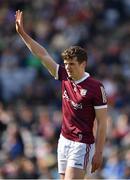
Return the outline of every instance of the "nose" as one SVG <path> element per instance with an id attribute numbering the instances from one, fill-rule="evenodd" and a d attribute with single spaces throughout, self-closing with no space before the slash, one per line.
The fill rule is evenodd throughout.
<path id="1" fill-rule="evenodd" d="M 70 65 L 68 64 L 66 64 L 66 69 L 69 70 L 70 69 Z"/>

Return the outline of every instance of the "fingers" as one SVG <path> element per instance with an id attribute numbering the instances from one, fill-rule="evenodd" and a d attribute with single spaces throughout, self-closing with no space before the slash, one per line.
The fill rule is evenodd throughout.
<path id="1" fill-rule="evenodd" d="M 91 173 L 94 173 L 98 168 L 94 163 L 92 166 Z"/>
<path id="2" fill-rule="evenodd" d="M 100 161 L 94 162 L 93 160 L 92 165 L 91 173 L 95 172 L 95 171 L 101 167 L 101 162 Z"/>
<path id="3" fill-rule="evenodd" d="M 16 15 L 21 15 L 19 14 L 23 12 L 19 10 L 18 10 L 16 11 Z"/>
<path id="4" fill-rule="evenodd" d="M 18 10 L 17 12 L 16 10 L 15 19 L 19 21 L 22 17 L 22 11 Z"/>
<path id="5" fill-rule="evenodd" d="M 91 173 L 94 173 L 99 167 L 100 166 L 95 166 L 97 165 L 93 166 L 92 165 Z"/>

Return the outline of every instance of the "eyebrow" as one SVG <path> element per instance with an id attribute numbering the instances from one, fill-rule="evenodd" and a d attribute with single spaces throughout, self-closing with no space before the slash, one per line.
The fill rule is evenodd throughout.
<path id="1" fill-rule="evenodd" d="M 74 64 L 74 62 L 64 62 L 64 64 Z"/>

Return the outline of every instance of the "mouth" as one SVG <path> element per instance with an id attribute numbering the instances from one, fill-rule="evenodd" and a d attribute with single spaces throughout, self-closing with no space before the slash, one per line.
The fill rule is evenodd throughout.
<path id="1" fill-rule="evenodd" d="M 68 76 L 71 76 L 72 74 L 72 72 L 68 71 L 67 72 Z"/>

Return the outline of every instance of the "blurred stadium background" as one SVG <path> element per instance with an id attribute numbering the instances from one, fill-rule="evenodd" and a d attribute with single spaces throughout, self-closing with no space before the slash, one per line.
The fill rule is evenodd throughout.
<path id="1" fill-rule="evenodd" d="M 109 113 L 108 122 L 107 141 L 104 152 L 104 161 L 101 169 L 93 178 L 111 179 L 112 178 L 119 179 L 123 178 L 130 179 L 130 0 L 35 0 L 0 0 L 0 179 L 58 179 L 57 168 L 56 150 L 61 124 L 61 94 L 59 82 L 54 80 L 39 62 L 37 58 L 32 55 L 18 36 L 15 31 L 14 16 L 17 9 L 24 10 L 25 29 L 33 38 L 48 49 L 49 52 L 58 63 L 62 63 L 60 53 L 63 49 L 72 45 L 79 45 L 87 49 L 89 58 L 87 71 L 92 75 L 103 82 L 106 89 L 109 102 Z"/>

